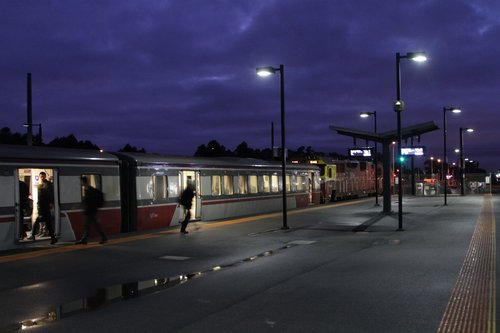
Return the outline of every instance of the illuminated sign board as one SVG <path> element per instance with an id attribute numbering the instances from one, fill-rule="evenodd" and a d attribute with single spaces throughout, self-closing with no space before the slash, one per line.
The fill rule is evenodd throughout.
<path id="1" fill-rule="evenodd" d="M 425 152 L 425 147 L 402 147 L 401 150 L 401 155 L 406 156 L 423 156 Z"/>
<path id="2" fill-rule="evenodd" d="M 350 157 L 372 157 L 372 148 L 370 147 L 365 147 L 363 148 L 350 148 L 348 153 Z"/>

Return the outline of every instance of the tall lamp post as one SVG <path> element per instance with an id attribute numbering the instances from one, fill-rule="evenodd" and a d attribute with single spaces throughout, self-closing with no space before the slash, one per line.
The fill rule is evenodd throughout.
<path id="1" fill-rule="evenodd" d="M 280 76 L 280 83 L 281 117 L 281 148 L 282 170 L 282 190 L 283 212 L 283 224 L 282 229 L 289 229 L 287 222 L 287 208 L 286 175 L 286 163 L 285 128 L 285 120 L 284 97 L 284 65 L 282 64 L 277 68 L 269 66 L 265 67 L 260 67 L 256 68 L 257 75 L 262 77 L 266 77 L 279 72 Z"/>
<path id="2" fill-rule="evenodd" d="M 451 112 L 457 114 L 461 112 L 461 109 L 457 107 L 443 107 L 443 126 L 444 152 L 444 156 L 443 163 L 447 171 L 447 162 L 448 164 L 447 157 L 447 129 L 446 114 L 447 112 Z M 448 181 L 447 177 L 448 171 L 444 176 L 444 205 L 447 205 L 447 199 Z"/>
<path id="3" fill-rule="evenodd" d="M 430 174 L 432 180 L 433 178 L 433 169 L 434 171 L 433 167 L 433 163 L 434 157 L 430 157 L 430 167 L 431 172 Z"/>
<path id="4" fill-rule="evenodd" d="M 42 145 L 43 141 L 42 136 L 42 124 L 40 123 L 36 124 L 32 123 L 31 126 L 27 123 L 26 123 L 22 126 L 29 128 L 29 127 L 38 126 L 38 133 L 39 145 Z M 32 132 L 30 129 L 29 132 Z"/>
<path id="5" fill-rule="evenodd" d="M 374 154 L 375 174 L 375 206 L 379 206 L 378 199 L 378 172 L 377 147 L 377 143 L 378 142 L 374 141 Z M 374 117 L 374 133 L 377 134 L 377 113 L 378 112 L 375 111 L 371 112 L 362 112 L 360 113 L 360 117 L 365 118 L 372 116 Z"/>
<path id="6" fill-rule="evenodd" d="M 463 144 L 463 132 L 465 131 L 470 133 L 474 131 L 472 128 L 464 128 L 460 127 L 460 176 L 461 192 L 461 196 L 465 196 L 464 180 L 465 176 L 464 171 L 464 163 Z"/>
<path id="7" fill-rule="evenodd" d="M 396 100 L 394 104 L 394 110 L 397 114 L 397 122 L 398 160 L 400 171 L 398 175 L 398 230 L 403 231 L 403 197 L 402 180 L 403 162 L 400 157 L 401 153 L 401 144 L 402 140 L 401 125 L 401 113 L 404 109 L 404 104 L 401 98 L 401 82 L 400 63 L 401 59 L 407 59 L 412 60 L 418 62 L 422 62 L 427 60 L 425 53 L 421 52 L 410 52 L 405 55 L 401 55 L 398 51 L 396 54 L 396 88 L 397 92 L 396 96 Z"/>

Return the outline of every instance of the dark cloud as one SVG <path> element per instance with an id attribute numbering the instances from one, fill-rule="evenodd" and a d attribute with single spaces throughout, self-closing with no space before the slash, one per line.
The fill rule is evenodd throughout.
<path id="1" fill-rule="evenodd" d="M 255 67 L 285 64 L 285 82 L 288 147 L 311 146 L 316 150 L 345 152 L 353 140 L 339 136 L 327 128 L 331 125 L 371 130 L 372 121 L 358 119 L 359 112 L 377 110 L 380 131 L 396 128 L 396 117 L 391 107 L 395 97 L 395 52 L 427 51 L 430 60 L 423 65 L 402 61 L 402 95 L 407 107 L 403 115 L 404 126 L 431 120 L 442 125 L 442 107 L 457 104 L 465 111 L 457 117 L 449 115 L 449 146 L 458 145 L 458 127 L 477 127 L 477 131 L 466 139 L 467 151 L 489 169 L 499 169 L 497 142 L 500 138 L 494 126 L 499 102 L 500 65 L 496 56 L 499 52 L 500 28 L 500 7 L 495 0 L 461 1 L 451 0 L 435 1 L 423 0 L 408 2 L 389 0 L 382 4 L 372 1 L 312 0 L 204 1 L 200 0 L 166 1 L 21 1 L 0 3 L 0 38 L 2 42 L 0 95 L 1 125 L 22 132 L 26 116 L 26 72 L 33 72 L 33 99 L 34 121 L 43 123 L 45 140 L 74 133 L 79 139 L 87 139 L 114 151 L 127 143 L 157 152 L 190 155 L 202 144 L 214 139 L 232 150 L 243 140 L 256 149 L 269 147 L 271 122 L 275 123 L 275 137 L 278 144 L 280 116 L 278 75 L 263 80 L 255 75 Z M 442 154 L 442 131 L 423 136 L 422 142 L 433 156 Z"/>

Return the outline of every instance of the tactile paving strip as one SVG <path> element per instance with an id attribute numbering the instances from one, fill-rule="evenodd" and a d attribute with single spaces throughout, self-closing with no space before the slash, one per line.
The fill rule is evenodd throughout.
<path id="1" fill-rule="evenodd" d="M 495 217 L 491 200 L 491 195 L 486 195 L 483 207 L 456 284 L 453 291 L 438 329 L 437 333 L 454 332 L 496 332 L 496 237 Z"/>

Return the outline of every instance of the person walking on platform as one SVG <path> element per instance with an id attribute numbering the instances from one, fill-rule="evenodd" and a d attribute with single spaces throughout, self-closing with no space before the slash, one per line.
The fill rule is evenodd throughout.
<path id="1" fill-rule="evenodd" d="M 99 223 L 97 216 L 98 209 L 103 205 L 103 195 L 101 191 L 89 185 L 87 177 L 83 176 L 81 178 L 81 184 L 84 189 L 83 206 L 84 204 L 85 222 L 84 231 L 81 239 L 74 244 L 87 244 L 87 240 L 89 233 L 91 225 L 93 225 L 101 237 L 100 245 L 107 242 L 107 237 L 102 230 Z"/>
<path id="2" fill-rule="evenodd" d="M 181 224 L 181 228 L 180 232 L 187 235 L 188 231 L 186 229 L 191 217 L 190 208 L 191 210 L 192 205 L 192 201 L 194 197 L 194 191 L 193 187 L 189 182 L 187 186 L 185 189 L 182 193 L 179 202 L 183 207 L 185 212 L 185 216 L 184 219 Z"/>
<path id="3" fill-rule="evenodd" d="M 52 225 L 52 217 L 51 210 L 54 206 L 54 195 L 52 183 L 48 182 L 46 173 L 42 171 L 39 175 L 41 181 L 38 187 L 38 200 L 37 204 L 38 210 L 38 216 L 33 226 L 31 237 L 27 238 L 35 241 L 35 235 L 39 228 L 40 222 L 45 222 L 46 228 L 49 232 L 51 239 L 51 244 L 57 243 L 57 239 L 56 239 Z"/>

